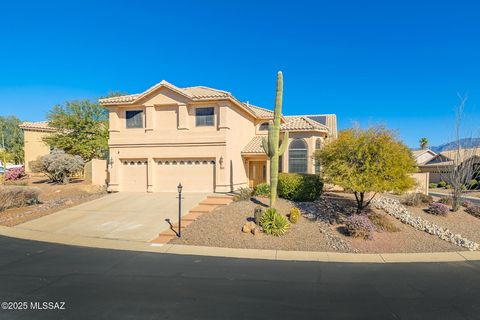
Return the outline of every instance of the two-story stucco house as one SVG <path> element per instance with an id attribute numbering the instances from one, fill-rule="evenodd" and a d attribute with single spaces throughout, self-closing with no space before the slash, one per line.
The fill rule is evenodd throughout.
<path id="1" fill-rule="evenodd" d="M 102 99 L 99 102 L 109 110 L 109 146 L 110 150 L 109 169 L 110 181 L 108 188 L 112 191 L 161 192 L 176 192 L 178 183 L 182 184 L 185 192 L 227 192 L 248 186 L 252 187 L 269 179 L 269 162 L 261 146 L 261 137 L 266 136 L 269 123 L 273 118 L 273 111 L 241 102 L 228 92 L 201 86 L 180 88 L 163 81 L 142 93 Z M 282 131 L 288 130 L 290 135 L 288 148 L 281 160 L 280 171 L 287 172 L 316 173 L 319 169 L 312 158 L 312 153 L 328 139 L 336 137 L 336 116 L 332 114 L 323 115 L 285 116 L 282 120 Z"/>

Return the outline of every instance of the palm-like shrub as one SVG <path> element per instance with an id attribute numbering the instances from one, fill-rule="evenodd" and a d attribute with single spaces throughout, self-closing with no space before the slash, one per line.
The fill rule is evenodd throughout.
<path id="1" fill-rule="evenodd" d="M 260 223 L 265 233 L 270 235 L 279 236 L 284 234 L 288 231 L 289 227 L 289 223 L 286 217 L 278 213 L 276 209 L 272 208 L 268 208 L 262 216 Z"/>
<path id="2" fill-rule="evenodd" d="M 373 234 L 375 227 L 371 221 L 366 215 L 360 214 L 354 214 L 347 218 L 345 227 L 348 235 L 354 237 L 358 237 L 371 240 L 373 239 Z"/>
<path id="3" fill-rule="evenodd" d="M 80 156 L 68 154 L 61 150 L 55 149 L 50 154 L 42 156 L 31 164 L 32 170 L 35 172 L 40 172 L 46 174 L 52 182 L 61 183 L 68 183 L 71 176 L 75 174 L 79 173 L 83 170 L 84 166 L 84 160 Z"/>
<path id="4" fill-rule="evenodd" d="M 441 215 L 445 216 L 447 215 L 449 211 L 449 207 L 446 204 L 438 202 L 435 202 L 431 204 L 430 205 L 426 211 L 431 214 L 437 215 Z"/>

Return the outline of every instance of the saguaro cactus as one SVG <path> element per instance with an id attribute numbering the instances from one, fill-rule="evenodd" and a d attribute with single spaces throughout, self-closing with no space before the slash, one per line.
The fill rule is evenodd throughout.
<path id="1" fill-rule="evenodd" d="M 264 138 L 262 140 L 262 145 L 265 152 L 270 160 L 270 207 L 274 207 L 277 197 L 278 174 L 279 170 L 279 158 L 285 151 L 288 144 L 288 132 L 285 132 L 283 141 L 280 145 L 279 141 L 281 116 L 283 93 L 283 79 L 282 72 L 278 72 L 277 80 L 276 95 L 274 111 L 274 120 L 269 122 L 268 133 L 268 139 Z"/>

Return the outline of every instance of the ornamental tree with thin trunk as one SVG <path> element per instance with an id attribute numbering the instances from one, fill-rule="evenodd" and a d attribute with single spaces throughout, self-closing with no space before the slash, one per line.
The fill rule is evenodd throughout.
<path id="1" fill-rule="evenodd" d="M 357 203 L 357 211 L 360 212 L 368 206 L 377 193 L 387 192 L 391 191 L 401 193 L 413 187 L 416 181 L 409 175 L 416 171 L 415 162 L 408 147 L 398 140 L 393 132 L 381 126 L 364 130 L 357 128 L 341 131 L 338 138 L 315 152 L 314 158 L 322 164 L 322 173 L 327 181 L 353 192 Z"/>
<path id="2" fill-rule="evenodd" d="M 280 124 L 282 115 L 283 83 L 283 79 L 282 72 L 278 72 L 277 80 L 276 95 L 274 111 L 274 120 L 269 123 L 268 132 L 268 139 L 264 138 L 262 140 L 262 145 L 265 152 L 270 160 L 270 207 L 274 207 L 276 202 L 277 196 L 278 175 L 279 169 L 279 157 L 285 152 L 289 136 L 288 132 L 284 132 L 284 138 L 281 144 L 279 139 L 280 131 Z"/>

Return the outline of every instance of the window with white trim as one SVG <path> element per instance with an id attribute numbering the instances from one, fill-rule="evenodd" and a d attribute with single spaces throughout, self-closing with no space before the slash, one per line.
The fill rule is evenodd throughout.
<path id="1" fill-rule="evenodd" d="M 288 162 L 289 166 L 289 173 L 307 173 L 308 153 L 308 149 L 307 145 L 304 140 L 300 139 L 295 139 L 290 143 L 288 156 L 289 156 Z"/>

